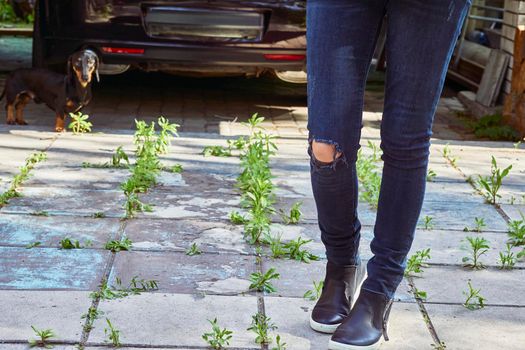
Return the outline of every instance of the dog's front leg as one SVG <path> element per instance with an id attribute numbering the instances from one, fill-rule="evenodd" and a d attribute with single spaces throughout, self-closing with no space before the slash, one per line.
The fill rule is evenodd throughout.
<path id="1" fill-rule="evenodd" d="M 7 104 L 6 108 L 7 112 L 7 118 L 6 123 L 10 125 L 14 125 L 16 124 L 15 115 L 14 105 L 12 104 Z"/>
<path id="2" fill-rule="evenodd" d="M 65 113 L 56 112 L 56 118 L 55 131 L 58 132 L 64 132 L 65 130 Z"/>

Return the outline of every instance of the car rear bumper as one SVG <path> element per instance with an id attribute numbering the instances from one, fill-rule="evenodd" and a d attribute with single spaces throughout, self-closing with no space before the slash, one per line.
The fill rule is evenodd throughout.
<path id="1" fill-rule="evenodd" d="M 219 71 L 245 73 L 267 70 L 290 71 L 300 71 L 305 70 L 306 48 L 292 49 L 288 48 L 284 49 L 251 45 L 240 46 L 236 44 L 231 46 L 225 45 L 186 45 L 168 42 L 161 44 L 157 43 L 125 42 L 121 41 L 117 42 L 83 39 L 54 38 L 49 44 L 56 49 L 55 52 L 73 52 L 84 47 L 89 47 L 95 50 L 104 64 L 124 64 L 152 71 L 158 70 L 211 71 Z M 65 57 L 55 56 L 51 54 L 50 61 L 63 62 Z"/>

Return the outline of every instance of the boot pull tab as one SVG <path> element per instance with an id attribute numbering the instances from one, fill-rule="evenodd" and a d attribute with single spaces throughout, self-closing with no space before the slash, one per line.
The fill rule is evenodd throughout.
<path id="1" fill-rule="evenodd" d="M 383 319 L 383 334 L 385 341 L 389 341 L 388 333 L 387 332 L 387 328 L 388 320 L 393 303 L 393 299 L 390 299 L 387 304 L 384 314 Z"/>

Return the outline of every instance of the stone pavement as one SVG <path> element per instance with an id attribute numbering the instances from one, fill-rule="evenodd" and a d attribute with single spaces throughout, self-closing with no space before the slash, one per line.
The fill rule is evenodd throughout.
<path id="1" fill-rule="evenodd" d="M 185 168 L 182 175 L 163 173 L 160 184 L 143 197 L 145 202 L 155 204 L 153 212 L 139 215 L 136 219 L 121 221 L 123 198 L 119 185 L 128 175 L 127 170 L 82 168 L 82 162 L 106 162 L 119 145 L 130 152 L 133 148 L 131 132 L 122 129 L 80 136 L 50 133 L 45 125 L 31 128 L 0 126 L 0 184 L 6 184 L 33 150 L 46 150 L 49 159 L 38 165 L 22 189 L 23 196 L 12 200 L 0 213 L 0 349 L 15 350 L 28 348 L 24 343 L 34 335 L 30 326 L 53 329 L 57 333 L 56 349 L 73 349 L 77 343 L 88 349 L 102 349 L 107 338 L 104 333 L 106 316 L 120 330 L 123 347 L 130 349 L 206 349 L 201 335 L 210 329 L 207 319 L 218 317 L 220 325 L 234 331 L 232 349 L 259 349 L 247 328 L 254 313 L 263 312 L 279 327 L 275 334 L 280 334 L 290 349 L 325 349 L 329 337 L 310 331 L 307 316 L 314 303 L 302 297 L 323 275 L 324 253 L 315 219 L 316 215 L 310 187 L 304 137 L 279 138 L 279 154 L 272 161 L 275 182 L 279 187 L 277 208 L 287 208 L 296 201 L 302 201 L 304 216 L 298 226 L 285 226 L 277 217 L 272 231 L 282 233 L 284 241 L 301 237 L 313 239 L 308 248 L 323 259 L 309 264 L 286 260 L 274 260 L 266 256 L 258 263 L 253 247 L 244 242 L 241 227 L 229 224 L 228 214 L 239 207 L 239 196 L 234 187 L 239 170 L 237 158 L 203 157 L 200 153 L 205 145 L 225 145 L 225 137 L 212 134 L 183 133 L 174 143 L 169 154 L 162 161 L 169 165 L 179 163 Z M 498 254 L 505 248 L 508 219 L 518 220 L 520 211 L 525 213 L 525 149 L 516 149 L 509 143 L 453 141 L 449 147 L 458 160 L 456 169 L 442 156 L 445 141 L 433 140 L 430 166 L 438 176 L 428 186 L 422 216 L 433 216 L 433 229 L 419 228 L 412 252 L 430 247 L 432 259 L 421 277 L 405 280 L 399 288 L 391 317 L 390 340 L 381 349 L 430 349 L 441 340 L 450 349 L 522 349 L 525 342 L 525 303 L 522 296 L 525 285 L 525 262 L 519 262 L 513 271 L 502 271 L 497 268 Z M 500 208 L 487 204 L 465 180 L 468 175 L 489 174 L 491 155 L 495 155 L 502 167 L 513 163 L 511 174 L 504 182 Z M 134 277 L 158 280 L 159 290 L 112 301 L 92 300 L 89 296 L 105 278 L 113 285 L 118 277 L 125 285 Z M 478 271 L 462 268 L 461 258 L 466 254 L 461 247 L 466 236 L 482 236 L 490 241 L 490 251 L 481 258 L 488 268 Z M 250 273 L 267 270 L 272 266 L 281 274 L 274 295 L 248 291 Z M 368 260 L 375 213 L 364 201 L 359 208 L 363 229 L 362 255 Z M 466 298 L 462 295 L 470 279 L 488 301 L 483 310 L 469 311 L 461 305 Z M 112 253 L 104 249 L 105 242 L 126 236 L 134 242 L 130 252 Z M 92 247 L 76 250 L 60 250 L 57 243 L 66 236 L 83 241 L 92 240 Z M 103 313 L 90 331 L 83 330 L 85 319 L 80 318 L 93 306 Z M 486 225 L 482 233 L 463 232 L 465 226 L 473 226 L 475 217 L 484 217 Z M 366 126 L 363 130 L 363 146 L 369 140 L 378 143 L 378 129 Z M 429 293 L 426 302 L 416 300 L 410 292 L 410 284 Z M 237 124 L 227 123 L 220 128 L 232 135 L 246 132 Z M 192 243 L 197 243 L 204 254 L 191 257 L 184 253 Z M 365 113 L 365 124 L 372 124 L 380 114 Z M 91 218 L 95 212 L 104 212 L 105 218 Z M 25 246 L 39 240 L 41 245 L 32 249 Z M 44 210 L 49 216 L 33 215 Z"/>
<path id="2" fill-rule="evenodd" d="M 261 349 L 248 329 L 253 314 L 263 311 L 280 328 L 273 334 L 280 334 L 290 349 L 325 349 L 329 337 L 309 330 L 308 316 L 314 302 L 303 299 L 304 293 L 323 277 L 324 252 L 316 222 L 316 213 L 309 182 L 309 164 L 305 149 L 307 114 L 304 88 L 276 82 L 271 79 L 195 79 L 134 73 L 113 77 L 102 77 L 102 83 L 96 85 L 94 102 L 85 110 L 95 125 L 93 135 L 52 134 L 53 115 L 45 106 L 29 104 L 26 115 L 30 127 L 0 125 L 0 192 L 4 191 L 24 161 L 34 150 L 45 150 L 49 158 L 35 167 L 32 177 L 23 184 L 22 195 L 0 210 L 0 349 L 12 350 L 27 349 L 27 339 L 34 337 L 31 324 L 40 329 L 52 328 L 57 335 L 54 349 L 71 350 L 79 344 L 90 350 L 106 348 L 106 316 L 121 332 L 121 340 L 125 349 L 207 349 L 201 335 L 211 329 L 206 319 L 218 318 L 220 325 L 234 331 L 232 349 Z M 431 247 L 430 265 L 419 278 L 405 279 L 398 290 L 390 324 L 390 340 L 381 349 L 433 349 L 441 341 L 450 349 L 524 349 L 525 340 L 525 303 L 522 296 L 525 285 L 525 262 L 519 261 L 513 271 L 498 270 L 499 252 L 505 250 L 508 220 L 519 220 L 525 208 L 525 147 L 516 148 L 510 143 L 464 141 L 471 139 L 454 115 L 463 108 L 453 96 L 441 99 L 436 118 L 430 168 L 437 174 L 433 182 L 429 182 L 421 220 L 412 252 Z M 301 237 L 314 240 L 306 246 L 323 260 L 309 264 L 286 260 L 274 260 L 265 256 L 258 262 L 254 248 L 244 241 L 241 227 L 231 225 L 227 217 L 232 210 L 239 210 L 239 195 L 234 186 L 239 170 L 238 158 L 203 157 L 200 153 L 205 145 L 225 145 L 226 139 L 248 131 L 233 120 L 245 120 L 255 111 L 266 117 L 266 130 L 279 136 L 279 153 L 271 162 L 278 188 L 278 208 L 288 209 L 294 202 L 303 201 L 301 224 L 288 227 L 276 216 L 272 232 L 280 233 L 285 241 Z M 142 197 L 145 202 L 155 204 L 154 211 L 122 222 L 124 196 L 119 186 L 128 176 L 127 170 L 82 168 L 82 162 L 106 163 L 119 145 L 131 152 L 133 118 L 153 120 L 161 114 L 180 124 L 182 132 L 163 162 L 169 165 L 180 163 L 184 168 L 182 175 L 163 173 L 160 184 Z M 500 208 L 486 203 L 466 181 L 468 176 L 489 175 L 491 154 L 496 157 L 500 166 L 514 165 L 510 174 L 504 181 Z M 108 301 L 91 300 L 90 295 L 107 278 L 112 285 L 119 279 L 126 285 L 133 277 L 158 280 L 159 291 Z M 362 146 L 370 140 L 378 145 L 382 106 L 381 76 L 373 76 L 377 81 L 366 92 Z M 491 249 L 481 258 L 487 269 L 476 271 L 463 268 L 461 260 L 467 253 L 461 249 L 467 236 L 479 236 L 488 239 Z M 281 275 L 273 295 L 248 291 L 250 273 L 275 268 Z M 362 256 L 368 260 L 376 212 L 364 201 L 358 206 L 363 227 Z M 486 308 L 472 312 L 462 306 L 469 279 L 487 300 Z M 127 236 L 134 242 L 132 251 L 115 253 L 104 250 L 105 242 Z M 86 249 L 58 250 L 59 241 L 66 237 L 94 243 Z M 104 313 L 87 332 L 83 316 L 91 306 Z M 473 227 L 475 218 L 483 218 L 486 224 L 482 233 L 463 232 L 465 226 Z M 458 157 L 456 168 L 442 156 L 447 142 L 453 156 Z M 428 293 L 427 301 L 416 300 L 410 291 L 414 287 Z M 195 242 L 204 254 L 191 257 L 184 253 Z M 432 216 L 433 229 L 423 229 L 423 217 Z M 39 241 L 42 245 L 28 250 L 26 245 Z M 93 214 L 103 212 L 104 218 L 92 218 Z M 5 77 L 0 75 L 0 88 Z"/>

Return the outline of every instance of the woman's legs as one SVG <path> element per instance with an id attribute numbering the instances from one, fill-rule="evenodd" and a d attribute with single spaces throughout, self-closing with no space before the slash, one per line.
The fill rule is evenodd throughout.
<path id="1" fill-rule="evenodd" d="M 317 207 L 322 240 L 325 246 L 328 261 L 338 266 L 355 265 L 358 260 L 358 250 L 361 226 L 357 216 L 357 203 L 358 195 L 355 163 L 361 134 L 364 90 L 371 59 L 378 34 L 384 15 L 386 0 L 349 1 L 345 0 L 308 0 L 307 5 L 307 50 L 309 129 L 312 146 L 310 153 L 312 157 L 311 168 L 312 187 Z"/>
<path id="2" fill-rule="evenodd" d="M 381 145 L 384 164 L 374 236 L 371 246 L 374 255 L 368 263 L 368 277 L 363 284 L 361 293 L 349 315 L 332 336 L 329 347 L 334 350 L 377 349 L 383 335 L 387 340 L 386 325 L 393 296 L 403 277 L 406 258 L 411 246 L 424 197 L 432 123 L 451 55 L 470 1 L 466 0 L 390 0 L 387 6 L 388 25 L 387 36 L 387 74 L 384 111 L 381 126 Z"/>
<path id="3" fill-rule="evenodd" d="M 328 260 L 322 293 L 311 314 L 310 325 L 315 330 L 326 333 L 333 333 L 349 314 L 352 303 L 365 274 L 365 266 L 359 263 L 358 251 L 361 225 L 357 217 L 358 187 L 355 164 L 361 132 L 364 88 L 372 54 L 384 14 L 386 0 L 349 1 L 345 0 L 309 0 L 307 4 L 308 78 L 308 91 L 311 168 L 311 181 L 318 212 L 319 225 Z"/>
<path id="4" fill-rule="evenodd" d="M 428 160 L 433 118 L 441 93 L 451 55 L 470 1 L 464 0 L 395 0 L 388 3 L 387 10 L 388 22 L 386 50 L 387 62 L 387 71 L 385 97 L 385 106 L 381 126 L 381 145 L 384 163 L 377 215 L 371 248 L 374 255 L 368 264 L 368 277 L 362 288 L 381 293 L 391 299 L 403 277 L 406 257 L 410 249 L 424 198 Z"/>

